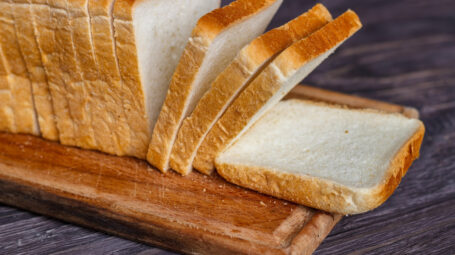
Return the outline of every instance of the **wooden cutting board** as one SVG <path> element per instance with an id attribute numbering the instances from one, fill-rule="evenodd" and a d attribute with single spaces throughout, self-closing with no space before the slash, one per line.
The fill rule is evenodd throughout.
<path id="1" fill-rule="evenodd" d="M 205 176 L 195 172 L 186 177 L 182 177 L 172 172 L 165 175 L 154 169 L 143 161 L 126 157 L 116 157 L 97 152 L 68 147 L 33 136 L 0 133 L 0 202 L 31 211 L 133 240 L 179 252 L 196 254 L 311 254 L 329 233 L 341 217 L 256 193 L 228 183 L 217 175 Z M 344 104 L 354 107 L 366 107 L 402 113 L 410 117 L 417 117 L 418 113 L 415 109 L 346 95 L 306 86 L 299 86 L 289 94 L 287 98 L 309 98 L 337 104 Z"/>

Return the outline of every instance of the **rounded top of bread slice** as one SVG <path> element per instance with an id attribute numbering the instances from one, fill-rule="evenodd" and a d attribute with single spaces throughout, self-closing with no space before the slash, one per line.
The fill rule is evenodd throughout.
<path id="1" fill-rule="evenodd" d="M 282 1 L 272 0 L 257 0 L 253 1 L 249 0 L 237 0 L 221 8 L 216 9 L 205 15 L 199 20 L 193 32 L 192 36 L 200 35 L 204 38 L 208 38 L 213 39 L 225 30 L 242 22 L 250 17 L 259 13 L 273 5 L 280 5 Z"/>

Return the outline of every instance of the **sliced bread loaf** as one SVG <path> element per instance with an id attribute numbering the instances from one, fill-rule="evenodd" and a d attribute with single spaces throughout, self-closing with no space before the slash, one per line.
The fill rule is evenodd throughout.
<path id="1" fill-rule="evenodd" d="M 351 11 L 347 11 L 339 17 L 308 37 L 297 42 L 284 51 L 259 74 L 234 101 L 224 114 L 208 134 L 198 150 L 196 157 L 193 163 L 193 167 L 204 173 L 209 174 L 214 170 L 214 158 L 228 146 L 243 132 L 267 111 L 277 103 L 299 82 L 304 78 L 335 50 L 339 45 L 360 29 L 361 24 L 356 14 Z"/>
<path id="2" fill-rule="evenodd" d="M 37 44 L 34 25 L 35 16 L 32 14 L 30 2 L 29 0 L 13 0 L 11 5 L 13 10 L 14 21 L 19 48 L 22 53 L 29 75 L 32 87 L 33 97 L 36 113 L 41 134 L 45 138 L 51 140 L 58 140 L 58 131 L 56 125 L 54 112 L 46 75 L 44 69 L 41 59 L 41 55 Z"/>
<path id="3" fill-rule="evenodd" d="M 227 67 L 240 50 L 244 46 L 263 32 L 278 9 L 283 0 L 237 0 L 222 8 L 215 10 L 201 18 L 194 29 L 174 74 L 163 106 L 153 132 L 147 157 L 148 161 L 154 166 L 164 172 L 168 170 L 171 150 L 183 119 L 191 113 L 199 100 L 209 88 L 211 84 L 220 72 Z"/>
<path id="4" fill-rule="evenodd" d="M 32 89 L 27 68 L 17 40 L 13 11 L 13 4 L 8 0 L 0 0 L 0 41 L 4 64 L 8 77 L 12 99 L 16 130 L 17 132 L 38 135 L 40 134 L 38 122 L 35 111 L 32 93 Z"/>
<path id="5" fill-rule="evenodd" d="M 394 191 L 412 163 L 418 156 L 424 133 L 424 126 L 419 120 L 407 118 L 399 114 L 393 114 L 370 110 L 352 109 L 299 100 L 282 101 L 269 111 L 216 159 L 216 167 L 219 174 L 231 182 L 267 194 L 326 211 L 344 214 L 352 214 L 364 212 L 375 208 L 384 202 Z"/>
<path id="6" fill-rule="evenodd" d="M 199 18 L 206 13 L 219 6 L 221 0 L 180 0 L 176 1 L 160 0 L 117 0 L 114 5 L 113 14 L 113 20 L 115 43 L 115 47 L 122 83 L 127 94 L 121 95 L 123 99 L 122 103 L 127 121 L 131 129 L 130 145 L 126 148 L 126 154 L 142 158 L 146 157 L 148 146 L 150 142 L 151 134 L 165 97 L 171 77 L 193 28 Z"/>
<path id="7" fill-rule="evenodd" d="M 278 54 L 294 42 L 299 40 L 307 36 L 320 28 L 332 20 L 331 15 L 323 5 L 319 4 L 295 19 L 280 27 L 269 31 L 255 39 L 241 50 L 240 52 L 224 71 L 217 77 L 208 90 L 198 103 L 191 115 L 185 119 L 178 133 L 177 138 L 173 146 L 170 158 L 170 164 L 171 168 L 184 175 L 188 174 L 192 168 L 192 163 L 198 148 L 209 131 L 242 89 L 251 82 L 264 67 Z"/>

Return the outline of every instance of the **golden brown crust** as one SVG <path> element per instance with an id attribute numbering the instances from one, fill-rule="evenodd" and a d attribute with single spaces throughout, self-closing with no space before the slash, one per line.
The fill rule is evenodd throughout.
<path id="1" fill-rule="evenodd" d="M 18 42 L 21 51 L 24 58 L 31 82 L 34 102 L 37 117 L 41 133 L 44 138 L 51 140 L 58 140 L 58 131 L 56 125 L 53 106 L 46 75 L 44 69 L 41 59 L 41 55 L 37 43 L 34 28 L 34 17 L 31 12 L 31 7 L 28 0 L 14 0 L 12 5 Z"/>
<path id="2" fill-rule="evenodd" d="M 8 81 L 8 76 L 6 68 L 3 61 L 4 57 L 3 56 L 2 48 L 0 46 L 0 131 L 5 131 L 15 133 L 16 131 L 14 115 L 13 106 L 13 102 L 11 93 L 10 89 L 10 85 Z"/>
<path id="3" fill-rule="evenodd" d="M 391 162 L 383 181 L 377 186 L 370 189 L 354 188 L 350 188 L 332 181 L 314 177 L 287 173 L 276 170 L 244 165 L 233 165 L 220 162 L 216 163 L 217 172 L 227 180 L 238 185 L 277 197 L 315 208 L 330 212 L 345 214 L 355 214 L 364 212 L 375 208 L 382 204 L 393 192 L 396 188 L 412 163 L 419 156 L 419 152 L 425 129 L 421 122 L 418 129 L 413 135 L 401 148 Z"/>
<path id="4" fill-rule="evenodd" d="M 10 91 L 13 99 L 13 108 L 17 132 L 38 135 L 40 134 L 34 106 L 31 83 L 28 76 L 28 72 L 19 47 L 18 40 L 16 36 L 14 18 L 12 4 L 7 1 L 0 1 L 0 21 L 0 43 L 2 47 L 5 68 L 9 76 Z"/>
<path id="5" fill-rule="evenodd" d="M 362 27 L 362 25 L 357 15 L 353 11 L 348 10 L 333 21 L 326 25 L 320 32 L 312 34 L 307 40 L 302 40 L 299 42 L 294 44 L 276 59 L 275 63 L 285 77 L 297 69 L 301 67 L 302 63 L 305 63 L 314 56 L 314 52 L 324 52 L 333 47 L 333 45 L 338 44 L 352 35 Z M 327 36 L 328 33 L 332 36 Z"/>
<path id="6" fill-rule="evenodd" d="M 135 6 L 140 1 L 124 0 L 117 0 L 114 4 L 113 14 L 114 18 L 115 44 L 116 55 L 120 72 L 122 82 L 124 87 L 122 96 L 124 111 L 126 118 L 131 130 L 131 141 L 130 146 L 124 148 L 125 154 L 137 157 L 137 158 L 146 159 L 147 150 L 150 140 L 150 129 L 144 100 L 145 96 L 142 86 L 139 70 L 139 66 L 135 39 L 134 28 L 132 22 L 132 17 Z"/>
<path id="7" fill-rule="evenodd" d="M 135 2 L 139 2 L 138 1 L 132 0 L 116 0 L 114 6 L 113 13 L 114 19 L 116 19 L 126 21 L 132 21 L 133 10 Z"/>
<path id="8" fill-rule="evenodd" d="M 168 170 L 171 151 L 183 118 L 187 115 L 187 109 L 191 92 L 193 88 L 192 85 L 203 62 L 207 49 L 215 37 L 230 27 L 241 22 L 247 18 L 252 16 L 275 3 L 278 0 L 261 0 L 257 1 L 247 0 L 237 0 L 226 6 L 215 10 L 205 15 L 199 20 L 185 49 L 171 81 L 167 95 L 157 121 L 155 125 L 147 156 L 148 162 L 165 173 Z"/>
<path id="9" fill-rule="evenodd" d="M 130 135 L 131 137 L 130 129 L 124 111 L 122 99 L 128 95 L 122 83 L 115 53 L 114 38 L 112 26 L 112 15 L 111 10 L 115 0 L 89 0 L 89 8 L 91 24 L 91 33 L 93 41 L 93 49 L 97 66 L 99 72 L 101 83 L 104 87 L 109 88 L 100 91 L 102 96 L 97 99 L 99 106 L 103 108 L 98 110 L 111 114 L 115 117 L 115 123 L 108 123 L 108 127 L 112 132 L 111 140 L 115 142 L 117 149 L 113 152 L 117 155 L 128 155 L 126 150 L 131 144 Z M 110 138 L 103 135 L 104 138 Z M 109 119 L 106 115 L 104 118 Z"/>
<path id="10" fill-rule="evenodd" d="M 80 75 L 82 78 L 82 85 L 77 89 L 72 89 L 71 96 L 75 98 L 75 103 L 80 106 L 73 112 L 75 117 L 74 120 L 79 127 L 75 142 L 81 147 L 91 149 L 98 149 L 113 154 L 116 152 L 110 136 L 110 130 L 104 122 L 103 112 L 98 109 L 97 97 L 101 92 L 98 90 L 103 87 L 98 80 L 99 76 L 93 53 L 90 30 L 89 14 L 86 6 L 89 0 L 67 0 L 67 9 L 69 21 L 69 27 L 71 30 L 71 35 L 76 66 L 74 70 L 80 71 L 80 74 L 72 74 L 74 81 L 79 82 Z"/>
<path id="11" fill-rule="evenodd" d="M 210 89 L 201 99 L 198 103 L 191 116 L 186 119 L 179 130 L 176 141 L 173 146 L 170 161 L 171 168 L 184 175 L 188 174 L 191 170 L 192 166 L 193 154 L 197 149 L 202 140 L 218 118 L 223 112 L 223 108 L 230 104 L 236 95 L 242 88 L 264 64 L 295 41 L 307 36 L 326 24 L 331 20 L 331 16 L 327 9 L 321 4 L 318 4 L 310 10 L 299 17 L 282 26 L 272 30 L 253 40 L 248 46 L 244 48 L 228 67 L 220 74 L 212 84 Z"/>
<path id="12" fill-rule="evenodd" d="M 184 111 L 186 107 L 186 102 L 191 90 L 190 84 L 193 82 L 206 53 L 206 48 L 209 42 L 205 41 L 190 40 L 185 48 L 183 54 L 171 81 L 164 104 L 163 105 L 153 132 L 152 137 L 147 156 L 148 162 L 165 173 L 168 169 L 168 158 L 174 137 L 184 116 Z"/>
<path id="13" fill-rule="evenodd" d="M 212 40 L 219 34 L 223 31 L 241 22 L 256 13 L 258 13 L 265 9 L 274 4 L 278 0 L 237 0 L 221 8 L 216 9 L 207 14 L 200 18 L 193 32 L 192 37 L 203 37 Z"/>
<path id="14" fill-rule="evenodd" d="M 357 15 L 351 11 L 348 11 L 339 17 L 308 37 L 297 42 L 284 51 L 252 82 L 251 82 L 226 111 L 207 135 L 198 150 L 197 155 L 193 163 L 193 167 L 205 174 L 210 174 L 214 169 L 214 159 L 247 125 L 253 117 L 279 90 L 286 78 L 291 76 L 297 70 L 313 59 L 334 47 L 349 37 L 356 31 L 360 29 L 361 25 Z"/>
<path id="15" fill-rule="evenodd" d="M 89 7 L 88 7 L 90 15 L 92 18 L 96 16 L 101 16 L 106 17 L 110 19 L 110 14 L 111 16 L 110 9 L 113 4 L 115 0 L 89 0 Z"/>

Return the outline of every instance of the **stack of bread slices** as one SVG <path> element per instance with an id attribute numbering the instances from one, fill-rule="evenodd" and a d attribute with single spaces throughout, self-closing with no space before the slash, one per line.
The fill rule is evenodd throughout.
<path id="1" fill-rule="evenodd" d="M 369 110 L 357 110 L 300 100 L 282 101 L 283 97 L 362 26 L 356 14 L 349 10 L 334 19 L 325 7 L 319 4 L 280 27 L 264 32 L 283 0 L 238 0 L 221 8 L 219 0 L 0 0 L 0 131 L 38 135 L 64 144 L 121 156 L 131 156 L 145 160 L 163 172 L 173 169 L 184 176 L 194 169 L 208 175 L 216 168 L 223 177 L 236 184 L 268 194 L 313 207 L 339 213 L 360 213 L 377 207 L 390 196 L 413 161 L 418 155 L 425 127 L 420 121 L 399 115 Z"/>

